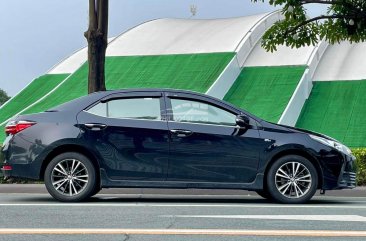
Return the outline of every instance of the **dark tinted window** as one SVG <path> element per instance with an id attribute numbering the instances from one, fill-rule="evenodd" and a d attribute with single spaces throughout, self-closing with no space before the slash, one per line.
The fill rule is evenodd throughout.
<path id="1" fill-rule="evenodd" d="M 96 115 L 113 118 L 123 118 L 140 119 L 159 120 L 161 119 L 160 110 L 160 98 L 131 98 L 129 99 L 120 99 L 112 100 L 108 102 L 104 103 L 100 103 L 88 110 L 88 112 Z"/>
<path id="2" fill-rule="evenodd" d="M 236 115 L 232 114 L 232 113 L 212 105 L 202 102 L 195 101 L 183 99 L 171 99 L 172 110 L 173 116 L 174 121 L 183 122 L 199 123 L 210 124 L 226 125 L 235 126 L 236 124 Z"/>

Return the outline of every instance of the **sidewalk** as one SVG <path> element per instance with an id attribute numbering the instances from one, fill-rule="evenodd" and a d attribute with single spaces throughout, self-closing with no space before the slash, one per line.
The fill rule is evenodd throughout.
<path id="1" fill-rule="evenodd" d="M 221 190 L 213 189 L 215 190 L 205 189 L 165 189 L 131 188 L 117 188 L 113 189 L 103 189 L 100 194 L 121 194 L 140 195 L 144 194 L 161 195 L 198 195 L 229 196 L 241 196 L 256 195 L 255 192 L 240 190 Z M 20 193 L 43 194 L 47 194 L 48 192 L 43 184 L 0 184 L 0 193 Z M 350 189 L 344 190 L 326 191 L 326 196 L 351 197 L 366 197 L 366 186 L 362 186 L 354 189 L 348 190 Z M 320 195 L 319 191 L 315 194 Z"/>

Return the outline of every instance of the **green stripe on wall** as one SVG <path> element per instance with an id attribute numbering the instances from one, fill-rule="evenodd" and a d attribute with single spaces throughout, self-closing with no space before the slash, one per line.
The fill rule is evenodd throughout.
<path id="1" fill-rule="evenodd" d="M 60 82 L 66 78 L 70 74 L 46 74 L 34 80 L 8 103 L 1 108 L 0 109 L 0 123 L 5 121 L 24 109 L 48 93 L 57 86 Z"/>
<path id="2" fill-rule="evenodd" d="M 169 88 L 186 89 L 205 93 L 221 73 L 234 56 L 234 53 L 209 53 L 207 54 L 195 54 L 173 55 L 151 56 L 108 57 L 106 60 L 106 81 L 107 89 L 136 88 Z M 25 112 L 28 113 L 34 113 L 43 111 L 58 105 L 87 94 L 87 81 L 88 65 L 86 63 L 77 71 L 54 92 L 42 101 Z"/>
<path id="3" fill-rule="evenodd" d="M 0 123 L 1 123 L 12 117 L 33 103 L 41 98 L 48 93 L 64 80 L 70 74 L 46 74 L 32 81 L 29 85 L 13 98 L 5 105 L 0 109 Z M 5 138 L 4 125 L 0 127 L 0 144 Z"/>
<path id="4" fill-rule="evenodd" d="M 243 68 L 242 72 L 224 98 L 225 100 L 254 114 L 259 117 L 269 121 L 277 123 L 291 98 L 307 66 L 277 66 L 275 67 L 247 67 Z"/>
<path id="5" fill-rule="evenodd" d="M 306 102 L 296 125 L 298 127 L 323 133 L 332 137 L 346 144 L 351 147 L 366 147 L 366 80 L 359 80 L 357 81 L 319 81 L 315 82 L 311 94 Z"/>

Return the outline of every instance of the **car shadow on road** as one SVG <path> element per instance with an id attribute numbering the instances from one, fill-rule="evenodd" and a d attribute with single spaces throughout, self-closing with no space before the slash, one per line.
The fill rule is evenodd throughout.
<path id="1" fill-rule="evenodd" d="M 267 204 L 282 205 L 269 200 L 265 199 L 255 195 L 251 196 L 235 197 L 236 198 L 228 197 L 216 197 L 218 196 L 208 197 L 193 196 L 187 197 L 180 197 L 177 195 L 165 197 L 151 197 L 151 195 L 137 195 L 125 196 L 109 194 L 111 195 L 102 194 L 104 195 L 97 195 L 81 203 L 106 204 L 106 203 L 121 204 L 164 204 L 176 204 L 178 203 L 183 205 L 196 204 L 205 204 L 209 205 L 216 204 L 231 204 L 235 205 L 248 204 L 258 204 L 269 205 Z M 314 205 L 339 204 L 359 204 L 359 202 L 350 200 L 346 200 L 343 198 L 331 196 L 316 196 L 306 204 Z M 28 204 L 37 203 L 61 203 L 47 195 L 40 195 L 34 194 L 34 196 L 30 195 L 18 197 L 12 197 L 9 201 L 30 203 Z M 295 207 L 298 204 L 294 204 Z"/>
<path id="2" fill-rule="evenodd" d="M 232 198 L 178 198 L 180 197 L 174 198 L 144 198 L 146 197 L 135 198 L 115 197 L 111 196 L 107 198 L 101 197 L 96 196 L 91 198 L 86 202 L 91 203 L 149 203 L 170 204 L 174 203 L 185 204 L 231 204 L 235 205 L 236 204 L 275 204 L 282 205 L 270 200 L 259 197 L 247 197 L 231 199 Z M 312 205 L 321 204 L 349 204 L 355 202 L 337 199 L 335 196 L 333 200 L 325 199 L 317 199 L 311 200 L 306 204 L 314 204 Z M 295 206 L 298 204 L 294 204 Z"/>

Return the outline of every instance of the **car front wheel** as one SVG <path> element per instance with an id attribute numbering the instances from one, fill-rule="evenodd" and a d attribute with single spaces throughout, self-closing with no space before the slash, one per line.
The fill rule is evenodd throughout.
<path id="1" fill-rule="evenodd" d="M 267 181 L 268 192 L 276 202 L 293 204 L 300 203 L 304 203 L 311 199 L 317 190 L 318 180 L 317 171 L 312 163 L 304 157 L 295 155 L 289 155 L 280 158 L 272 164 L 268 172 Z"/>
<path id="2" fill-rule="evenodd" d="M 79 153 L 71 152 L 67 152 L 59 155 L 52 159 L 45 171 L 44 179 L 46 187 L 49 193 L 56 199 L 63 202 L 75 202 L 82 201 L 90 197 L 95 189 L 96 181 L 96 172 L 93 163 L 85 156 Z"/>

